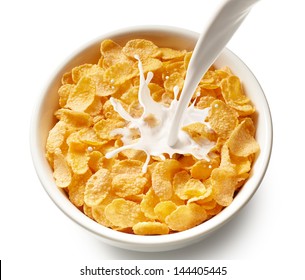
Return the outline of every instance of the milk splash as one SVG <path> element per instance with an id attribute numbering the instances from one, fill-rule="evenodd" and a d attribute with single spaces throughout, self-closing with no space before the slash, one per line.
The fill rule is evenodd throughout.
<path id="1" fill-rule="evenodd" d="M 178 98 L 179 88 L 174 86 L 174 99 L 168 108 L 160 103 L 156 102 L 152 99 L 148 85 L 153 77 L 153 72 L 148 72 L 145 80 L 142 64 L 139 56 L 134 56 L 138 61 L 138 66 L 140 74 L 140 82 L 138 96 L 139 103 L 143 108 L 143 114 L 138 118 L 132 117 L 123 107 L 120 102 L 111 97 L 110 101 L 115 111 L 124 119 L 129 122 L 126 127 L 112 130 L 112 135 L 122 135 L 121 139 L 124 145 L 106 154 L 106 158 L 110 158 L 122 151 L 128 149 L 142 150 L 146 153 L 147 157 L 142 169 L 142 173 L 146 173 L 151 156 L 157 156 L 165 160 L 164 154 L 168 154 L 170 158 L 176 153 L 181 154 L 188 154 L 192 155 L 198 159 L 205 159 L 209 161 L 208 153 L 215 143 L 206 139 L 200 144 L 196 142 L 185 132 L 181 130 L 178 133 L 178 140 L 174 146 L 169 146 L 168 143 L 169 132 L 178 103 Z M 209 123 L 205 121 L 210 108 L 206 108 L 202 110 L 195 108 L 194 101 L 186 110 L 183 118 L 182 127 L 193 123 L 200 122 L 206 125 L 210 128 Z M 135 139 L 135 131 L 140 134 L 140 138 Z"/>

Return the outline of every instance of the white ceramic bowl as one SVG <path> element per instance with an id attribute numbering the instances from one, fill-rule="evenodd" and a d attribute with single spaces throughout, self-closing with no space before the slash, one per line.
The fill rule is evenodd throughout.
<path id="1" fill-rule="evenodd" d="M 45 145 L 48 133 L 55 121 L 53 114 L 58 106 L 58 96 L 57 91 L 60 86 L 62 74 L 70 70 L 75 66 L 85 63 L 96 63 L 99 56 L 100 42 L 107 37 L 122 44 L 133 38 L 143 38 L 151 40 L 161 47 L 168 47 L 192 50 L 197 40 L 199 34 L 188 30 L 165 26 L 143 26 L 128 28 L 103 35 L 87 45 L 71 57 L 67 59 L 51 79 L 42 93 L 32 116 L 31 131 L 31 149 L 33 161 L 39 178 L 44 188 L 56 205 L 72 220 L 105 242 L 115 246 L 127 249 L 141 251 L 165 251 L 180 248 L 199 241 L 227 222 L 245 205 L 257 190 L 265 174 L 270 158 L 272 147 L 272 124 L 270 112 L 266 98 L 258 82 L 252 73 L 242 61 L 233 53 L 226 48 L 215 62 L 216 67 L 229 66 L 236 75 L 240 77 L 243 83 L 246 93 L 254 104 L 257 110 L 256 122 L 257 126 L 256 138 L 261 148 L 260 153 L 255 162 L 249 179 L 229 206 L 216 216 L 200 225 L 180 233 L 160 236 L 138 236 L 115 231 L 107 228 L 97 223 L 86 216 L 73 205 L 62 190 L 57 188 L 52 177 L 52 171 L 45 157 Z"/>

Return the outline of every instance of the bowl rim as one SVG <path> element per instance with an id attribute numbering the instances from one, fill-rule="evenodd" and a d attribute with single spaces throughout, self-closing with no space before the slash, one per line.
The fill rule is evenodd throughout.
<path id="1" fill-rule="evenodd" d="M 169 250 L 166 248 L 174 248 L 186 245 L 195 241 L 217 229 L 230 220 L 238 212 L 244 207 L 254 194 L 260 185 L 264 177 L 268 167 L 272 151 L 273 135 L 273 128 L 271 114 L 269 105 L 265 95 L 259 83 L 253 73 L 243 61 L 233 52 L 226 48 L 222 51 L 227 55 L 231 56 L 243 66 L 247 71 L 260 90 L 261 98 L 264 102 L 260 106 L 265 116 L 264 120 L 267 129 L 265 153 L 260 153 L 262 163 L 261 169 L 261 173 L 255 176 L 254 186 L 246 192 L 243 199 L 234 199 L 231 205 L 225 208 L 217 215 L 202 224 L 190 229 L 172 234 L 167 235 L 149 236 L 142 236 L 123 233 L 105 227 L 92 220 L 75 207 L 72 203 L 66 203 L 67 199 L 59 192 L 51 175 L 47 173 L 44 167 L 46 159 L 39 149 L 39 126 L 41 111 L 44 109 L 40 107 L 45 101 L 49 89 L 59 72 L 75 57 L 84 50 L 106 38 L 110 38 L 129 33 L 146 32 L 157 32 L 177 34 L 182 37 L 192 37 L 197 38 L 200 34 L 190 30 L 178 27 L 162 25 L 145 25 L 141 26 L 132 26 L 112 31 L 97 37 L 80 47 L 75 51 L 57 67 L 38 98 L 32 114 L 30 130 L 30 147 L 33 163 L 38 177 L 43 187 L 51 199 L 62 212 L 72 220 L 86 230 L 116 246 L 133 250 L 151 250 L 158 251 Z M 181 244 L 182 240 L 184 245 Z"/>

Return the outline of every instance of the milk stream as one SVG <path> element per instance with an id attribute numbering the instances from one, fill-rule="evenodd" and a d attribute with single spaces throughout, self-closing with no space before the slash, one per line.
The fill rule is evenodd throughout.
<path id="1" fill-rule="evenodd" d="M 209 162 L 208 153 L 215 143 L 205 139 L 200 143 L 195 142 L 187 133 L 180 129 L 178 133 L 178 140 L 174 146 L 168 146 L 168 139 L 170 129 L 176 109 L 179 103 L 178 98 L 179 88 L 174 86 L 174 99 L 168 108 L 161 103 L 156 102 L 152 99 L 148 85 L 153 77 L 153 72 L 148 72 L 145 80 L 142 64 L 139 56 L 134 56 L 138 61 L 138 66 L 140 74 L 140 84 L 138 94 L 138 99 L 140 104 L 143 108 L 143 114 L 138 118 L 132 117 L 123 107 L 120 102 L 111 97 L 110 101 L 115 111 L 124 119 L 129 122 L 126 127 L 115 129 L 111 132 L 113 136 L 116 135 L 121 135 L 123 146 L 107 153 L 105 158 L 111 158 L 120 152 L 129 149 L 141 150 L 145 152 L 147 157 L 142 169 L 142 173 L 146 173 L 151 156 L 156 156 L 165 159 L 165 154 L 168 154 L 170 158 L 175 154 L 189 154 L 198 159 L 205 159 Z M 181 127 L 197 122 L 204 123 L 210 129 L 209 123 L 205 121 L 210 108 L 200 109 L 194 107 L 194 102 L 186 109 Z M 135 139 L 135 132 L 141 136 Z"/>

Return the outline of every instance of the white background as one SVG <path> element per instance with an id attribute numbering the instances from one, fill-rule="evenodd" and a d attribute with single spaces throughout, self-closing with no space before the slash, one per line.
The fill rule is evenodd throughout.
<path id="1" fill-rule="evenodd" d="M 31 115 L 36 99 L 41 93 L 50 76 L 66 57 L 91 40 L 107 32 L 128 26 L 150 24 L 178 26 L 200 32 L 203 23 L 217 0 L 143 1 L 139 0 L 117 1 L 88 0 L 60 1 L 16 0 L 0 1 L 0 112 L 1 116 L 0 131 L 0 173 L 0 257 L 6 279 L 39 279 L 37 271 L 49 270 L 44 279 L 56 272 L 69 274 L 68 267 L 75 261 L 80 265 L 88 264 L 94 260 L 138 259 L 149 260 L 171 259 L 226 260 L 244 260 L 253 265 L 253 271 L 267 272 L 274 276 L 301 274 L 301 265 L 305 247 L 304 214 L 305 185 L 304 180 L 305 169 L 304 132 L 305 108 L 305 56 L 304 49 L 305 3 L 300 0 L 285 0 L 279 1 L 263 0 L 255 6 L 243 24 L 228 44 L 229 48 L 243 60 L 255 74 L 266 94 L 272 113 L 274 129 L 274 142 L 272 156 L 268 171 L 261 186 L 249 204 L 229 223 L 199 244 L 171 252 L 155 253 L 133 252 L 112 247 L 93 238 L 62 214 L 48 197 L 37 178 L 32 164 L 29 146 L 29 130 Z"/>

